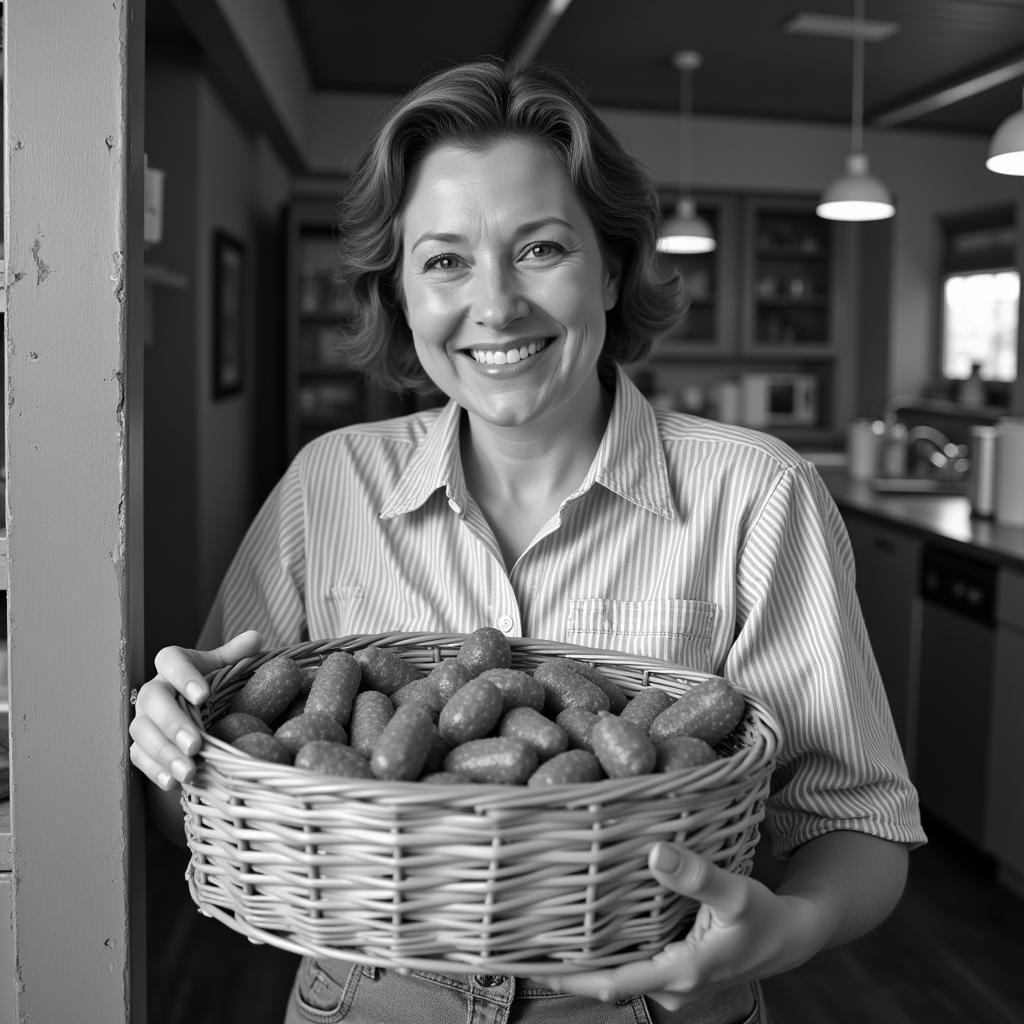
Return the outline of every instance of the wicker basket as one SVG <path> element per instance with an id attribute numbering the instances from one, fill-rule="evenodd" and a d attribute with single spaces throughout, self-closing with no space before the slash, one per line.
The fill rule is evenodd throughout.
<path id="1" fill-rule="evenodd" d="M 283 653 L 310 667 L 332 652 L 382 645 L 425 670 L 456 654 L 466 634 L 387 634 L 305 643 L 265 653 L 210 675 L 211 695 L 199 713 L 188 706 L 204 733 L 197 774 L 181 791 L 191 858 L 186 878 L 199 909 L 252 939 L 303 954 L 396 968 L 541 976 L 609 966 L 649 956 L 686 930 L 696 905 L 656 883 L 646 866 L 648 852 L 658 840 L 679 842 L 738 874 L 749 872 L 780 736 L 774 716 L 749 696 L 744 719 L 717 763 L 671 773 L 553 787 L 448 785 L 335 778 L 256 760 L 205 733 L 259 664 Z M 526 639 L 511 639 L 512 666 L 529 671 L 547 657 L 567 657 L 593 664 L 629 692 L 654 684 L 677 696 L 706 675 L 647 658 Z"/>

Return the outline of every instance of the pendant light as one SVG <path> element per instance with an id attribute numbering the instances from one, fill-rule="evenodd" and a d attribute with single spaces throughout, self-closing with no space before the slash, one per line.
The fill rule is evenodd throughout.
<path id="1" fill-rule="evenodd" d="M 986 165 L 988 169 L 998 173 L 1010 175 L 1024 175 L 1024 107 L 1007 118 L 998 128 L 992 138 Z"/>
<path id="2" fill-rule="evenodd" d="M 889 191 L 884 184 L 870 173 L 868 159 L 863 149 L 864 36 L 863 32 L 864 0 L 855 0 L 855 26 L 853 38 L 853 75 L 851 133 L 851 150 L 847 158 L 846 173 L 831 184 L 822 195 L 816 210 L 817 214 L 826 219 L 844 221 L 868 221 L 890 218 L 895 211 Z"/>
<path id="3" fill-rule="evenodd" d="M 680 156 L 682 197 L 677 202 L 674 214 L 663 225 L 657 244 L 658 251 L 669 253 L 706 253 L 714 250 L 717 245 L 709 223 L 697 214 L 694 200 L 690 192 L 693 171 L 692 110 L 692 75 L 702 62 L 701 54 L 693 51 L 681 51 L 672 56 L 673 64 L 680 72 L 681 83 Z"/>

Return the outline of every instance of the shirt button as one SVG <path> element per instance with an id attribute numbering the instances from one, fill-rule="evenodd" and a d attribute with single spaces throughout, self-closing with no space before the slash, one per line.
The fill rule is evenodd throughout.
<path id="1" fill-rule="evenodd" d="M 482 987 L 490 988 L 500 986 L 504 980 L 503 976 L 495 975 L 478 975 L 474 977 L 475 982 Z"/>
<path id="2" fill-rule="evenodd" d="M 497 628 L 506 634 L 511 633 L 514 627 L 514 621 L 512 617 L 508 615 L 501 615 L 497 621 Z"/>

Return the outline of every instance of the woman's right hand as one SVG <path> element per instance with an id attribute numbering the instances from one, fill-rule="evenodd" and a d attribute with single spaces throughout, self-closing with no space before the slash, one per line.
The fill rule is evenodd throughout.
<path id="1" fill-rule="evenodd" d="M 202 739 L 193 721 L 177 702 L 176 695 L 180 694 L 197 707 L 208 698 L 208 687 L 204 676 L 226 665 L 259 653 L 262 647 L 262 638 L 258 632 L 251 630 L 240 634 L 215 650 L 200 651 L 174 646 L 162 648 L 153 660 L 158 674 L 139 689 L 135 705 L 135 715 L 128 730 L 132 739 L 130 754 L 131 762 L 162 790 L 169 791 L 176 785 L 191 779 L 196 770 L 192 757 L 199 748 Z"/>

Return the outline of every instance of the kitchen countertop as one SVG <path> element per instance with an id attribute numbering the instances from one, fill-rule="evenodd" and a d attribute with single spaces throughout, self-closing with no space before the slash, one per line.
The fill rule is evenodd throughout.
<path id="1" fill-rule="evenodd" d="M 1024 570 L 1024 528 L 1007 526 L 993 520 L 971 517 L 968 497 L 961 495 L 879 493 L 870 482 L 852 479 L 842 467 L 819 465 L 819 472 L 840 510 L 866 514 L 925 536 L 947 542 L 954 547 L 963 547 L 992 561 Z"/>

